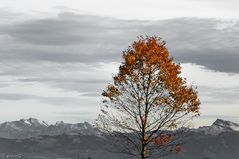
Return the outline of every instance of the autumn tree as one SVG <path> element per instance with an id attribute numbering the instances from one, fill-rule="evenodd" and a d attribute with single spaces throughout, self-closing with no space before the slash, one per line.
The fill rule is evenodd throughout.
<path id="1" fill-rule="evenodd" d="M 123 52 L 123 61 L 119 68 L 118 74 L 113 77 L 113 84 L 109 84 L 102 94 L 104 105 L 98 118 L 97 124 L 101 130 L 109 132 L 115 137 L 115 141 L 113 142 L 121 152 L 143 159 L 163 156 L 172 153 L 178 153 L 183 150 L 177 136 L 179 127 L 181 127 L 184 122 L 192 117 L 199 115 L 199 107 L 200 103 L 195 86 L 185 84 L 187 79 L 180 77 L 181 69 L 180 65 L 174 62 L 172 57 L 170 57 L 164 41 L 154 36 L 152 37 L 141 37 L 130 46 L 127 50 Z"/>

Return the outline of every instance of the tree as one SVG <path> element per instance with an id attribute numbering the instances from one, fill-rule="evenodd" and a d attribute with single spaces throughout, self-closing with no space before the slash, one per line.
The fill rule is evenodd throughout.
<path id="1" fill-rule="evenodd" d="M 197 92 L 195 87 L 186 85 L 186 79 L 181 77 L 180 78 L 181 69 L 180 65 L 172 61 L 174 57 L 170 57 L 164 41 L 154 36 L 152 37 L 141 37 L 130 46 L 127 50 L 123 52 L 123 61 L 119 68 L 118 74 L 113 77 L 113 84 L 109 84 L 102 94 L 104 98 L 103 101 L 104 105 L 98 118 L 97 125 L 104 131 L 110 132 L 115 139 L 113 143 L 117 145 L 118 149 L 122 152 L 143 159 L 154 157 L 158 157 L 166 155 L 170 153 L 179 153 L 182 149 L 177 137 L 176 137 L 179 131 L 173 131 L 182 126 L 186 118 L 187 119 L 199 115 L 199 108 L 200 102 L 198 98 Z"/>

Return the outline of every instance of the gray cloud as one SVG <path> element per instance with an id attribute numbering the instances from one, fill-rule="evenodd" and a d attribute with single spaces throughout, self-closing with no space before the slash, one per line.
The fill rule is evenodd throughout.
<path id="1" fill-rule="evenodd" d="M 155 35 L 160 36 L 167 41 L 167 45 L 171 53 L 179 63 L 195 63 L 217 71 L 239 73 L 239 55 L 238 50 L 239 36 L 239 23 L 220 29 L 218 27 L 223 21 L 211 19 L 184 18 L 158 21 L 136 21 L 122 20 L 110 18 L 84 15 L 80 15 L 72 13 L 62 13 L 56 18 L 29 20 L 0 26 L 0 35 L 2 35 L 2 43 L 0 57 L 2 61 L 14 61 L 14 60 L 39 62 L 46 61 L 61 63 L 90 63 L 120 61 L 121 53 L 129 45 L 140 35 Z"/>
<path id="2" fill-rule="evenodd" d="M 194 63 L 205 66 L 216 71 L 220 71 L 238 73 L 239 63 L 238 42 L 239 44 L 239 23 L 218 29 L 218 26 L 224 22 L 219 20 L 209 19 L 186 18 L 156 21 L 133 21 L 86 15 L 80 15 L 72 13 L 61 13 L 55 18 L 29 20 L 2 25 L 0 25 L 0 70 L 1 76 L 15 76 L 17 81 L 21 83 L 44 83 L 49 86 L 67 90 L 81 92 L 83 96 L 93 97 L 99 95 L 108 82 L 96 68 L 101 67 L 100 63 L 121 62 L 121 52 L 129 45 L 140 35 L 155 35 L 163 37 L 167 42 L 167 46 L 178 62 L 185 63 Z M 7 86 L 6 82 L 1 85 Z"/>
<path id="3" fill-rule="evenodd" d="M 38 96 L 23 94 L 9 93 L 0 93 L 0 100 L 18 100 L 33 99 L 37 97 Z"/>
<path id="4" fill-rule="evenodd" d="M 56 104 L 59 106 L 72 106 L 72 103 L 74 103 L 74 105 L 81 105 L 87 102 L 83 102 L 81 98 L 79 97 L 60 97 L 54 96 L 54 97 L 34 95 L 30 94 L 26 94 L 22 93 L 23 94 L 15 93 L 0 93 L 0 100 L 18 101 L 23 100 L 35 100 L 41 103 L 51 104 L 55 105 Z"/>
<path id="5" fill-rule="evenodd" d="M 202 104 L 215 104 L 219 105 L 226 104 L 224 105 L 231 104 L 237 104 L 239 101 L 238 97 L 239 95 L 239 89 L 238 87 L 228 88 L 212 88 L 209 86 L 199 86 L 198 89 L 200 97 L 203 99 Z"/>

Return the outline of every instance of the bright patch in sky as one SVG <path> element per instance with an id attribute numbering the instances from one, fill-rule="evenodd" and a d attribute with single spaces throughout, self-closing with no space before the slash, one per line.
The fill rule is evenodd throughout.
<path id="1" fill-rule="evenodd" d="M 146 19 L 151 20 L 166 19 L 180 17 L 198 17 L 202 18 L 235 19 L 239 19 L 239 2 L 235 0 L 179 0 L 181 1 L 175 0 L 114 0 L 73 0 L 6 0 L 0 0 L 1 8 L 12 11 L 16 12 L 25 13 L 30 12 L 34 14 L 40 14 L 43 16 L 49 16 L 55 12 L 64 11 L 72 11 L 80 13 L 87 14 L 102 16 L 107 16 L 125 19 Z"/>

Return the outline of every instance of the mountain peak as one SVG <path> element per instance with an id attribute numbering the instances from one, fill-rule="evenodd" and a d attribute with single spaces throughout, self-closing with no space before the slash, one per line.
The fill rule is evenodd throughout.
<path id="1" fill-rule="evenodd" d="M 214 126 L 226 129 L 231 129 L 237 131 L 239 131 L 239 124 L 229 121 L 221 119 L 218 119 L 211 125 Z"/>
<path id="2" fill-rule="evenodd" d="M 55 126 L 57 126 L 65 124 L 63 121 L 57 121 L 55 124 Z"/>
<path id="3" fill-rule="evenodd" d="M 205 126 L 199 127 L 197 131 L 200 132 L 204 132 L 206 134 L 217 135 L 223 132 L 239 131 L 239 124 L 237 124 L 233 122 L 221 119 L 216 119 L 216 121 L 210 126 Z"/>
<path id="4" fill-rule="evenodd" d="M 25 124 L 31 126 L 48 126 L 48 124 L 47 123 L 43 121 L 39 121 L 38 119 L 30 117 L 31 118 L 26 119 L 22 119 L 19 121 Z"/>

